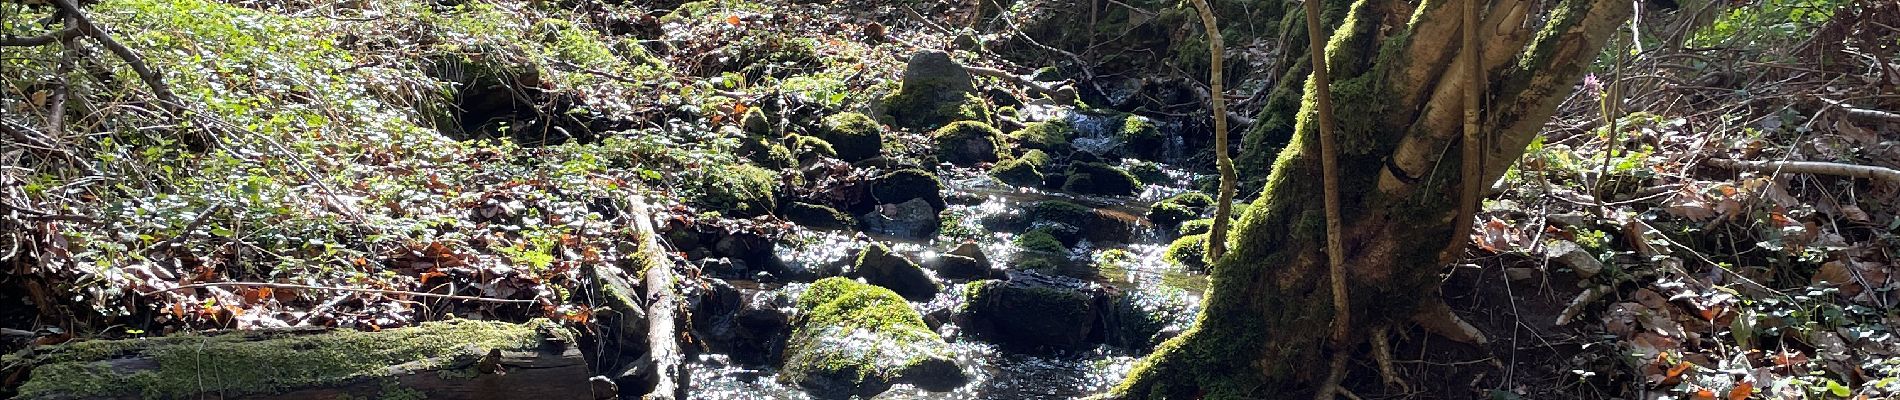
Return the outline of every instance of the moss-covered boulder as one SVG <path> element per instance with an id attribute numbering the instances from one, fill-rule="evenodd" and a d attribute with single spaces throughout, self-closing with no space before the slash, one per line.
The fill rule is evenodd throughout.
<path id="1" fill-rule="evenodd" d="M 966 302 L 958 311 L 957 317 L 971 334 L 981 339 L 1024 350 L 1072 350 L 1085 348 L 1097 324 L 1098 312 L 1093 285 L 1081 280 L 1024 271 L 1011 271 L 1008 280 L 989 280 L 973 282 L 966 286 Z"/>
<path id="2" fill-rule="evenodd" d="M 1167 140 L 1153 121 L 1145 117 L 1136 115 L 1127 115 L 1122 120 L 1122 124 L 1116 132 L 1116 136 L 1121 142 L 1125 154 L 1148 160 L 1157 160 L 1166 154 Z"/>
<path id="3" fill-rule="evenodd" d="M 1014 243 L 1019 249 L 1011 266 L 1011 270 L 1028 271 L 1035 271 L 1046 274 L 1085 279 L 1093 279 L 1099 276 L 1099 272 L 1093 265 L 1075 260 L 1073 252 L 1059 239 L 1051 231 L 1049 227 L 1034 229 L 1017 236 Z"/>
<path id="4" fill-rule="evenodd" d="M 1176 228 L 1177 235 L 1186 236 L 1198 234 L 1204 234 L 1210 232 L 1212 227 L 1213 219 L 1208 218 L 1185 221 Z"/>
<path id="5" fill-rule="evenodd" d="M 785 168 L 795 165 L 797 159 L 794 153 L 786 146 L 781 144 L 774 140 L 763 137 L 750 136 L 740 138 L 740 145 L 735 151 L 741 156 L 758 165 L 770 168 Z"/>
<path id="6" fill-rule="evenodd" d="M 865 282 L 890 289 L 907 299 L 915 301 L 925 301 L 936 295 L 941 288 L 929 274 L 918 264 L 900 255 L 891 252 L 889 248 L 881 244 L 873 244 L 860 251 L 851 271 L 847 272 L 848 277 L 863 279 Z"/>
<path id="7" fill-rule="evenodd" d="M 1136 162 L 1128 168 L 1129 172 L 1140 180 L 1143 184 L 1166 184 L 1173 180 L 1161 167 L 1160 163 L 1150 162 Z"/>
<path id="8" fill-rule="evenodd" d="M 975 242 L 965 241 L 948 253 L 941 255 L 932 261 L 933 267 L 939 277 L 950 279 L 972 279 L 989 277 L 993 276 L 992 264 L 987 256 Z"/>
<path id="9" fill-rule="evenodd" d="M 1141 187 L 1140 181 L 1130 173 L 1112 165 L 1096 162 L 1072 163 L 1062 188 L 1065 191 L 1082 194 L 1120 196 L 1128 196 L 1138 193 Z"/>
<path id="10" fill-rule="evenodd" d="M 1059 200 L 1046 200 L 1031 205 L 1024 213 L 1025 229 L 1044 230 L 1068 245 L 1073 245 L 1084 239 L 1098 243 L 1129 243 L 1133 238 L 1135 221 L 1116 218 L 1107 213 L 1098 212 L 1092 208 L 1071 202 Z"/>
<path id="11" fill-rule="evenodd" d="M 1203 272 L 1207 271 L 1209 266 L 1206 260 L 1206 243 L 1208 239 L 1208 234 L 1195 234 L 1181 237 L 1172 242 L 1162 255 L 1164 261 L 1187 269 L 1191 271 Z"/>
<path id="12" fill-rule="evenodd" d="M 1035 229 L 1017 236 L 1013 243 L 1021 250 L 1027 252 L 1040 252 L 1066 255 L 1070 252 L 1067 246 L 1046 229 Z"/>
<path id="13" fill-rule="evenodd" d="M 342 392 L 357 389 L 351 385 L 367 383 L 372 393 L 381 381 L 385 397 L 403 393 L 420 396 L 419 387 L 449 384 L 447 377 L 460 377 L 454 381 L 488 380 L 475 365 L 493 352 L 504 355 L 495 361 L 534 359 L 548 362 L 537 353 L 559 358 L 562 350 L 544 351 L 551 344 L 573 344 L 571 331 L 543 320 L 525 325 L 490 321 L 452 320 L 376 332 L 345 330 L 322 332 L 247 332 L 205 336 L 190 334 L 147 339 L 83 341 L 37 350 L 19 359 L 10 356 L 7 361 L 38 364 L 16 392 L 19 399 L 88 398 L 191 398 L 295 393 L 315 398 L 313 391 L 297 391 L 323 387 Z M 574 356 L 569 384 L 586 387 L 585 362 Z M 547 380 L 553 377 L 536 373 L 521 374 Z M 527 395 L 506 387 L 499 391 Z M 518 364 L 508 363 L 501 367 L 516 368 Z"/>
<path id="14" fill-rule="evenodd" d="M 991 119 L 987 104 L 976 94 L 973 78 L 965 68 L 949 58 L 948 54 L 938 51 L 925 51 L 914 54 L 908 62 L 899 90 L 883 98 L 882 103 L 885 112 L 896 126 L 917 130 L 933 130 L 955 121 L 976 121 L 988 123 Z"/>
<path id="15" fill-rule="evenodd" d="M 1019 145 L 1026 148 L 1060 153 L 1070 151 L 1070 142 L 1076 134 L 1075 128 L 1065 119 L 1033 122 L 1010 134 L 1011 138 Z"/>
<path id="16" fill-rule="evenodd" d="M 907 383 L 929 390 L 948 390 L 960 385 L 967 379 L 956 363 L 946 343 L 926 325 L 923 319 L 902 297 L 888 289 L 834 276 L 814 282 L 799 297 L 792 331 L 785 350 L 785 363 L 778 376 L 779 380 L 806 388 L 819 398 L 871 397 L 897 383 Z"/>
<path id="17" fill-rule="evenodd" d="M 1002 133 L 986 123 L 974 121 L 957 121 L 944 126 L 933 132 L 932 137 L 936 144 L 936 149 L 940 158 L 953 164 L 965 166 L 989 162 L 996 162 L 1001 158 L 1002 140 Z"/>
<path id="18" fill-rule="evenodd" d="M 776 208 L 775 193 L 778 181 L 776 173 L 756 166 L 746 165 L 730 165 L 713 169 L 701 177 L 697 186 L 701 194 L 695 201 L 699 206 L 728 215 L 738 217 L 749 217 L 768 214 Z"/>
<path id="19" fill-rule="evenodd" d="M 881 175 L 873 179 L 870 185 L 870 192 L 874 204 L 897 204 L 913 199 L 922 199 L 939 212 L 947 206 L 942 194 L 942 184 L 934 174 L 921 169 L 909 168 L 895 171 Z"/>
<path id="20" fill-rule="evenodd" d="M 1151 205 L 1150 209 L 1146 216 L 1152 223 L 1164 227 L 1173 227 L 1185 221 L 1197 218 L 1212 208 L 1214 201 L 1212 197 L 1200 192 L 1188 192 L 1166 198 Z"/>
<path id="21" fill-rule="evenodd" d="M 745 134 L 762 137 L 777 137 L 774 125 L 764 112 L 762 107 L 753 107 L 747 111 L 741 121 L 741 126 Z"/>
<path id="22" fill-rule="evenodd" d="M 802 202 L 792 202 L 787 204 L 781 213 L 787 220 L 803 226 L 820 229 L 843 229 L 855 227 L 857 222 L 850 215 L 824 205 Z"/>
<path id="23" fill-rule="evenodd" d="M 1001 161 L 993 166 L 990 175 L 1003 183 L 1015 186 L 1038 186 L 1044 181 L 1044 175 L 1034 163 L 1027 161 L 1021 157 Z"/>
<path id="24" fill-rule="evenodd" d="M 871 118 L 859 113 L 847 112 L 825 117 L 813 134 L 830 144 L 840 159 L 853 162 L 876 157 L 882 153 L 883 133 L 879 124 Z"/>

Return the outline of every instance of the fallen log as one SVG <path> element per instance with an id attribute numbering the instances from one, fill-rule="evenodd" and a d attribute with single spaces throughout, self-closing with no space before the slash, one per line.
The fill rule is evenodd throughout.
<path id="1" fill-rule="evenodd" d="M 406 399 L 514 399 L 519 398 L 594 399 L 589 369 L 569 330 L 545 321 L 517 324 L 487 321 L 452 320 L 376 332 L 320 329 L 189 334 L 146 339 L 80 341 L 9 356 L 0 365 L 30 365 L 27 379 L 19 388 L 17 399 L 247 398 L 282 399 L 397 398 Z"/>

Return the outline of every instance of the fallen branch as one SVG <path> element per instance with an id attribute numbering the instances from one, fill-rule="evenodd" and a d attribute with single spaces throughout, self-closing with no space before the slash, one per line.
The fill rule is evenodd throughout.
<path id="1" fill-rule="evenodd" d="M 158 98 L 162 107 L 175 114 L 182 103 L 163 81 L 162 76 L 150 67 L 143 59 L 130 49 L 112 38 L 108 32 L 89 19 L 72 0 L 48 0 L 69 16 L 68 21 L 76 26 L 69 26 L 68 29 L 75 29 L 85 36 L 94 39 L 101 45 L 127 63 L 134 71 L 153 91 Z"/>
<path id="2" fill-rule="evenodd" d="M 1877 122 L 1900 123 L 1900 113 L 1891 112 L 1879 110 L 1855 107 L 1842 101 L 1820 98 L 1820 100 L 1843 110 L 1844 114 L 1851 119 L 1867 122 Z"/>
<path id="3" fill-rule="evenodd" d="M 1778 173 L 1783 172 L 1852 177 L 1895 183 L 1900 183 L 1900 171 L 1883 167 L 1824 162 L 1802 161 L 1753 161 L 1711 158 L 1706 160 L 1707 165 L 1730 169 L 1769 173 Z"/>
<path id="4" fill-rule="evenodd" d="M 45 45 L 61 41 L 82 35 L 79 29 L 69 27 L 61 30 L 41 35 L 26 37 L 16 37 L 10 36 L 0 37 L 0 47 L 25 47 Z"/>
<path id="5" fill-rule="evenodd" d="M 364 288 L 332 287 L 278 283 L 248 282 L 209 282 L 185 285 L 148 292 L 140 293 L 141 296 L 153 296 L 163 293 L 192 289 L 218 287 L 259 287 L 277 289 L 328 290 L 410 296 L 419 297 L 481 302 L 517 304 L 539 304 L 541 299 L 503 299 L 473 296 L 453 295 L 407 291 Z"/>

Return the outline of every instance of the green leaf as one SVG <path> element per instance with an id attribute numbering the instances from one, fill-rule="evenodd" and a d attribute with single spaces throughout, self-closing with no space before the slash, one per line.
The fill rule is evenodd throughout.
<path id="1" fill-rule="evenodd" d="M 1826 384 L 1828 392 L 1837 397 L 1845 398 L 1851 396 L 1851 389 L 1835 380 L 1829 379 Z"/>

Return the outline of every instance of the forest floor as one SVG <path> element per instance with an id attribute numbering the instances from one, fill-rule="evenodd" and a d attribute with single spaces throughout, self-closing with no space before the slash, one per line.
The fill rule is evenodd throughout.
<path id="1" fill-rule="evenodd" d="M 0 352 L 86 339 L 137 338 L 198 331 L 321 327 L 375 331 L 452 318 L 518 321 L 545 317 L 591 333 L 598 308 L 581 300 L 589 265 L 629 265 L 637 256 L 627 207 L 650 202 L 689 301 L 691 347 L 732 361 L 700 359 L 704 397 L 741 397 L 763 385 L 736 376 L 777 373 L 784 330 L 764 339 L 719 330 L 762 302 L 780 305 L 817 278 L 863 268 L 863 249 L 887 245 L 930 268 L 932 296 L 911 299 L 919 319 L 985 367 L 960 396 L 1066 398 L 1104 391 L 1146 349 L 1189 323 L 1199 287 L 1193 229 L 1206 207 L 1177 204 L 1213 187 L 1206 42 L 1191 7 L 1174 1 L 589 1 L 323 1 L 105 0 L 86 6 L 86 15 L 159 71 L 160 90 L 94 38 L 0 49 L 0 241 Z M 1356 363 L 1345 386 L 1362 399 L 1889 398 L 1900 394 L 1900 276 L 1892 276 L 1900 243 L 1900 41 L 1900 3 L 1821 1 L 1794 7 L 1645 6 L 1636 37 L 1614 44 L 1483 205 L 1469 258 L 1447 268 L 1442 297 L 1489 342 L 1459 343 L 1411 329 L 1393 331 L 1393 368 L 1405 385 L 1386 385 L 1370 356 Z M 1290 64 L 1280 22 L 1293 3 L 1215 2 L 1222 18 L 1235 143 L 1278 144 L 1241 137 L 1264 121 Z M 982 285 L 1036 281 L 1018 273 L 1082 281 L 1097 316 L 1074 337 L 984 339 L 962 310 Z M 968 82 L 969 103 L 909 115 L 902 89 L 928 49 L 944 50 Z M 50 7 L 0 1 L 0 43 L 59 30 Z M 925 115 L 984 121 L 995 149 L 961 145 Z M 938 254 L 964 257 L 966 242 L 998 264 L 968 277 L 950 278 Z M 0 362 L 0 398 L 13 396 L 30 366 Z M 853 144 L 853 113 L 871 120 L 871 150 Z M 1067 204 L 1086 211 L 1042 219 Z M 418 292 L 513 302 L 441 299 Z M 886 397 L 929 395 L 897 389 Z"/>

